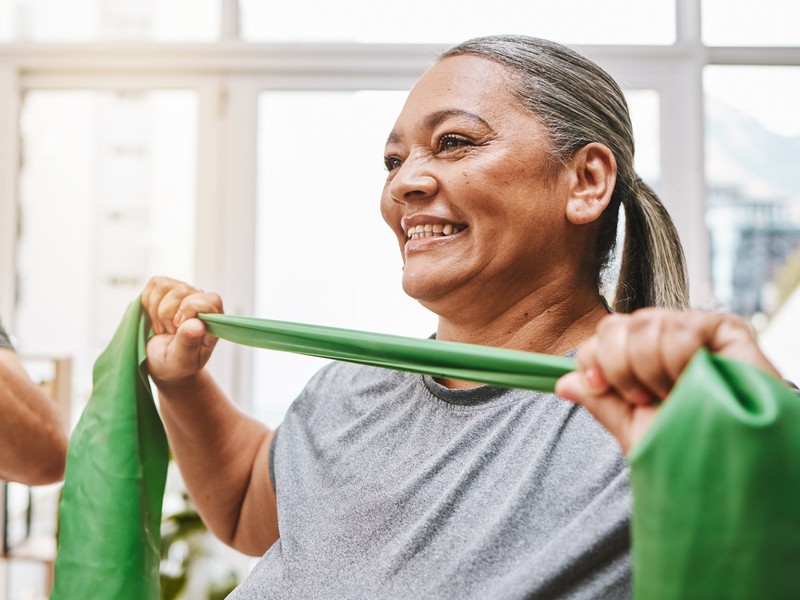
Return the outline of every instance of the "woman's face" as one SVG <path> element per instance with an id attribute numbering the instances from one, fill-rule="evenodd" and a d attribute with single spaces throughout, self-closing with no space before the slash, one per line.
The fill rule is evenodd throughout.
<path id="1" fill-rule="evenodd" d="M 516 302 L 542 287 L 552 276 L 553 269 L 565 268 L 569 245 L 570 230 L 565 214 L 568 192 L 566 180 L 547 153 L 547 136 L 541 124 L 520 106 L 509 90 L 507 71 L 499 64 L 476 56 L 466 55 L 445 58 L 428 71 L 413 88 L 388 140 L 384 153 L 388 174 L 381 201 L 382 216 L 396 234 L 404 260 L 403 285 L 405 292 L 441 315 L 447 311 L 450 299 L 459 305 Z"/>

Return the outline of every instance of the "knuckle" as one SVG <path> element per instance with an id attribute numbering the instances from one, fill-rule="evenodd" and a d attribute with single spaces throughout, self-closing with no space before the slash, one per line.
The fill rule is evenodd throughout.
<path id="1" fill-rule="evenodd" d="M 610 314 L 612 315 L 605 316 L 599 323 L 597 327 L 597 331 L 601 336 L 605 335 L 621 326 L 623 326 L 625 321 L 628 317 L 626 315 L 616 314 Z"/>
<path id="2" fill-rule="evenodd" d="M 590 353 L 587 349 L 581 348 L 576 356 L 576 363 L 580 369 L 585 371 L 593 365 L 593 359 Z"/>
<path id="3" fill-rule="evenodd" d="M 222 306 L 222 300 L 218 293 L 214 293 L 213 292 L 208 294 L 210 302 L 214 305 L 217 306 Z"/>

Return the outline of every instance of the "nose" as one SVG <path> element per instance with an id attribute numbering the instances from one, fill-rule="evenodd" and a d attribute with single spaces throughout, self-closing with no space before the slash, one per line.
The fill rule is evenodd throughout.
<path id="1" fill-rule="evenodd" d="M 397 170 L 389 185 L 389 192 L 391 199 L 395 202 L 402 203 L 434 197 L 438 191 L 438 182 L 431 172 L 429 161 L 424 157 L 415 157 L 409 156 Z"/>

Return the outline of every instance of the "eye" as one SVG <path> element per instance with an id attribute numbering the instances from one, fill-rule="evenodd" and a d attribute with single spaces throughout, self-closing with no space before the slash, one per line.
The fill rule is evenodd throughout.
<path id="1" fill-rule="evenodd" d="M 470 141 L 462 137 L 450 134 L 441 137 L 439 141 L 439 152 L 446 152 L 456 150 L 463 147 L 473 145 Z"/>
<path id="2" fill-rule="evenodd" d="M 398 168 L 402 165 L 402 160 L 396 157 L 392 156 L 385 156 L 384 159 L 385 168 L 390 172 Z"/>

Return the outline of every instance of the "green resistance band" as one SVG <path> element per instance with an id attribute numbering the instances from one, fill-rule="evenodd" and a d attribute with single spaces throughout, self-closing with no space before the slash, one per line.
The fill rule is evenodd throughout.
<path id="1" fill-rule="evenodd" d="M 502 387 L 532 390 L 552 393 L 556 382 L 561 376 L 575 369 L 575 361 L 569 358 L 429 339 L 422 339 L 295 323 L 215 314 L 202 314 L 198 317 L 204 321 L 210 334 L 235 343 L 265 349 L 284 351 L 421 374 L 476 382 Z"/>
<path id="2" fill-rule="evenodd" d="M 685 371 L 650 430 L 630 456 L 634 511 L 632 522 L 635 598 L 639 600 L 796 598 L 800 580 L 800 400 L 780 382 L 749 366 L 700 352 Z M 129 308 L 114 338 L 95 365 L 93 394 L 71 439 L 60 516 L 60 539 L 51 600 L 159 600 L 159 576 L 161 508 L 169 456 L 165 433 L 154 403 L 144 365 L 150 323 L 138 299 Z M 211 334 L 238 343 L 432 375 L 549 392 L 559 376 L 575 367 L 571 359 L 459 344 L 222 315 L 202 315 Z"/>

